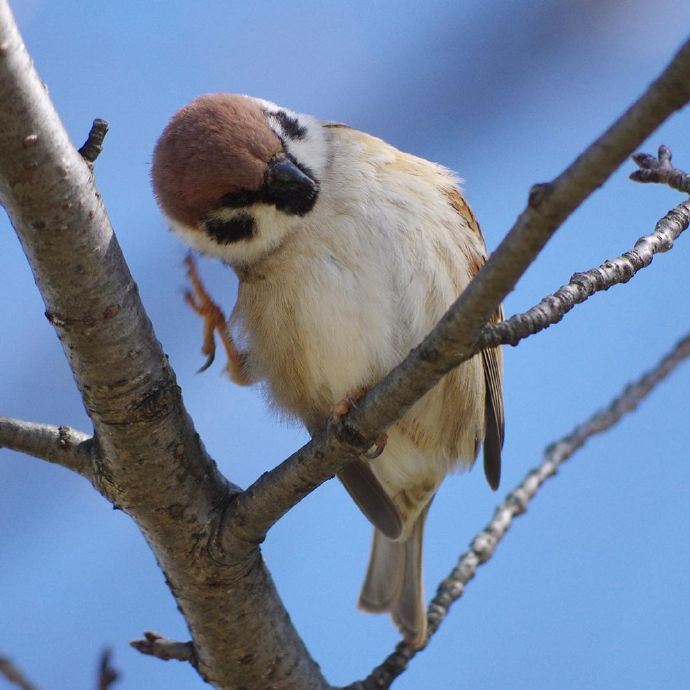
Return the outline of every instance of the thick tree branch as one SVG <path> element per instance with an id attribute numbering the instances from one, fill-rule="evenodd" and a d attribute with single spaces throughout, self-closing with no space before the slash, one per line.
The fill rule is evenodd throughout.
<path id="1" fill-rule="evenodd" d="M 16 666 L 9 658 L 0 656 L 0 676 L 3 676 L 6 680 L 22 690 L 36 690 L 36 688 Z"/>
<path id="2" fill-rule="evenodd" d="M 671 165 L 672 154 L 669 147 L 663 145 L 658 148 L 658 158 L 646 153 L 636 153 L 633 157 L 640 169 L 630 174 L 630 179 L 644 183 L 662 183 L 680 191 L 690 194 L 690 175 L 676 168 Z"/>
<path id="3" fill-rule="evenodd" d="M 472 540 L 469 551 L 465 552 L 446 579 L 442 581 L 428 607 L 429 639 L 437 631 L 453 603 L 462 596 L 468 583 L 474 576 L 478 567 L 490 559 L 515 518 L 523 514 L 534 497 L 545 481 L 556 474 L 557 469 L 591 438 L 610 429 L 625 415 L 634 411 L 643 399 L 681 363 L 690 356 L 690 332 L 652 369 L 624 388 L 618 396 L 605 408 L 597 412 L 563 438 L 547 447 L 541 464 L 527 474 L 521 483 L 497 507 L 493 518 L 484 529 Z M 406 668 L 410 660 L 420 651 L 403 642 L 398 645 L 393 653 L 364 680 L 348 686 L 347 690 L 385 690 Z"/>
<path id="4" fill-rule="evenodd" d="M 222 508 L 238 490 L 223 478 L 207 454 L 182 403 L 180 390 L 145 312 L 93 182 L 91 170 L 69 141 L 23 44 L 6 1 L 0 0 L 0 202 L 6 209 L 17 232 L 46 305 L 46 314 L 57 331 L 94 426 L 98 449 L 91 467 L 91 479 L 99 490 L 133 517 L 151 546 L 191 630 L 200 674 L 215 686 L 223 688 L 280 686 L 286 690 L 328 686 L 292 625 L 257 549 L 245 549 L 241 558 L 231 560 L 213 541 Z"/>
<path id="5" fill-rule="evenodd" d="M 57 464 L 86 476 L 90 476 L 93 447 L 93 439 L 86 434 L 66 426 L 57 426 L 34 423 L 0 416 L 0 448 L 6 448 L 20 452 Z"/>
<path id="6" fill-rule="evenodd" d="M 146 631 L 143 639 L 133 640 L 130 644 L 133 648 L 143 654 L 153 656 L 162 660 L 175 660 L 189 662 L 196 666 L 194 651 L 194 647 L 191 641 L 181 642 L 170 639 L 153 632 Z"/>

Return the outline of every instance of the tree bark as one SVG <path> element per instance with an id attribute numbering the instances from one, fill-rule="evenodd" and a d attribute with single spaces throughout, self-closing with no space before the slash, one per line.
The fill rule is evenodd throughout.
<path id="1" fill-rule="evenodd" d="M 0 6 L 0 198 L 12 221 L 46 305 L 46 316 L 56 329 L 95 430 L 94 455 L 86 475 L 103 495 L 135 520 L 153 550 L 192 633 L 197 670 L 218 688 L 327 688 L 327 684 L 289 620 L 256 544 L 249 544 L 238 560 L 220 548 L 215 538 L 224 510 L 239 490 L 223 478 L 207 454 L 183 405 L 180 389 L 147 317 L 87 165 L 70 142 L 21 40 L 7 3 L 3 0 Z"/>

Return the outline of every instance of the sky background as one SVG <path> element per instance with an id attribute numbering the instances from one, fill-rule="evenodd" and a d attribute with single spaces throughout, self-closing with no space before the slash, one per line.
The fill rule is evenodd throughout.
<path id="1" fill-rule="evenodd" d="M 105 118 L 111 127 L 95 178 L 153 324 L 181 384 L 186 404 L 209 451 L 229 478 L 244 487 L 307 441 L 300 427 L 284 425 L 269 411 L 259 389 L 239 389 L 220 375 L 221 362 L 199 376 L 201 324 L 182 302 L 184 246 L 167 230 L 150 193 L 149 170 L 155 140 L 176 108 L 203 92 L 232 91 L 264 97 L 298 111 L 342 121 L 458 171 L 492 250 L 522 210 L 531 184 L 551 179 L 628 107 L 669 60 L 690 28 L 690 4 L 683 0 L 564 0 L 406 1 L 107 2 L 23 0 L 12 3 L 33 59 L 76 146 L 81 145 L 95 116 Z M 687 364 L 611 432 L 588 443 L 544 489 L 470 585 L 433 641 L 394 685 L 395 690 L 438 688 L 639 689 L 689 687 L 690 468 L 688 446 L 690 368 Z M 122 690 L 191 690 L 206 687 L 189 666 L 140 656 L 127 643 L 150 628 L 172 638 L 188 639 L 188 633 L 149 548 L 129 518 L 108 504 L 86 481 L 61 468 L 2 449 L 0 459 L 0 655 L 10 656 L 44 690 L 80 690 L 94 687 L 98 654 L 111 646 Z M 505 352 L 506 439 L 502 488 L 496 496 L 486 487 L 481 469 L 445 480 L 427 521 L 425 564 L 428 595 L 491 516 L 495 505 L 540 459 L 543 448 L 610 400 L 625 383 L 647 369 L 688 330 L 690 237 L 627 284 L 592 298 L 555 327 Z M 361 614 L 354 607 L 369 553 L 370 527 L 335 480 L 310 495 L 269 533 L 263 554 L 296 626 L 331 683 L 344 684 L 363 677 L 391 651 L 398 637 L 387 617 Z M 0 276 L 4 297 L 0 336 L 0 415 L 91 429 L 64 357 L 9 221 L 0 212 Z M 627 182 L 628 162 L 562 228 L 505 302 L 506 314 L 524 310 L 581 271 L 628 250 L 681 196 L 667 189 Z M 644 149 L 670 144 L 680 167 L 690 168 L 690 111 L 685 110 L 651 137 Z M 228 311 L 235 301 L 236 281 L 228 269 L 206 260 L 201 267 L 211 292 Z"/>

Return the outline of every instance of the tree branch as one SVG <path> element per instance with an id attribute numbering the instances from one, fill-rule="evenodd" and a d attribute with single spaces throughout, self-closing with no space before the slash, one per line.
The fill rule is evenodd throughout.
<path id="1" fill-rule="evenodd" d="M 9 658 L 0 656 L 0 675 L 5 677 L 7 681 L 13 684 L 22 690 L 36 690 L 36 688 L 14 664 Z"/>
<path id="2" fill-rule="evenodd" d="M 69 141 L 22 41 L 6 1 L 0 0 L 0 198 L 18 235 L 46 305 L 47 316 L 56 329 L 95 430 L 98 447 L 91 469 L 93 485 L 134 519 L 153 550 L 190 629 L 201 676 L 217 687 L 266 687 L 271 684 L 289 690 L 328 686 L 295 630 L 257 549 L 245 549 L 240 558 L 230 558 L 214 540 L 223 506 L 240 490 L 225 480 L 205 450 L 184 407 L 177 383 L 145 312 L 94 184 L 91 170 Z"/>
<path id="3" fill-rule="evenodd" d="M 144 633 L 144 639 L 133 640 L 130 644 L 133 648 L 143 654 L 153 656 L 162 660 L 176 660 L 189 662 L 196 666 L 193 642 L 181 642 L 170 639 L 153 632 L 148 631 Z"/>
<path id="4" fill-rule="evenodd" d="M 686 200 L 670 211 L 657 223 L 653 232 L 638 239 L 632 250 L 614 259 L 607 260 L 598 267 L 581 273 L 575 273 L 567 284 L 558 289 L 555 293 L 544 298 L 536 305 L 523 313 L 514 315 L 507 320 L 494 324 L 488 324 L 482 329 L 475 351 L 504 344 L 517 345 L 522 339 L 535 334 L 560 321 L 565 314 L 597 292 L 607 290 L 614 285 L 628 282 L 638 271 L 650 265 L 655 254 L 672 249 L 674 241 L 690 226 L 690 200 Z"/>
<path id="5" fill-rule="evenodd" d="M 86 476 L 90 476 L 91 459 L 93 448 L 93 439 L 84 433 L 66 426 L 56 426 L 36 423 L 4 417 L 0 417 L 0 448 L 6 448 L 27 454 L 49 462 L 54 463 Z"/>
<path id="6" fill-rule="evenodd" d="M 646 153 L 637 153 L 632 157 L 640 168 L 629 175 L 630 179 L 644 183 L 663 183 L 677 190 L 690 194 L 690 175 L 672 166 L 671 161 L 672 155 L 669 147 L 663 145 L 658 148 L 658 158 Z"/>
<path id="7" fill-rule="evenodd" d="M 591 438 L 608 430 L 627 414 L 634 411 L 642 400 L 682 362 L 690 356 L 690 332 L 652 369 L 644 374 L 636 381 L 626 386 L 616 398 L 605 408 L 598 411 L 564 437 L 546 448 L 541 464 L 527 474 L 523 480 L 496 509 L 492 521 L 471 541 L 470 550 L 464 553 L 447 578 L 442 581 L 428 607 L 428 642 L 441 625 L 453 603 L 463 595 L 465 587 L 474 576 L 478 567 L 490 559 L 515 518 L 523 514 L 534 497 L 545 481 L 556 474 L 557 469 Z M 366 679 L 347 686 L 346 690 L 386 690 L 397 676 L 405 670 L 409 662 L 420 651 L 401 641 L 396 648 Z"/>
<path id="8" fill-rule="evenodd" d="M 110 662 L 111 654 L 110 650 L 106 649 L 102 652 L 99 662 L 97 686 L 98 690 L 108 690 L 115 682 L 119 677 L 119 673 L 111 666 Z"/>

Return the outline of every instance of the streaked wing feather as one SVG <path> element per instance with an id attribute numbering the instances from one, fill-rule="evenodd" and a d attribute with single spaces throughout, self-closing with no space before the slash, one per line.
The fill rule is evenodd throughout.
<path id="1" fill-rule="evenodd" d="M 481 352 L 485 382 L 485 409 L 484 468 L 486 478 L 493 491 L 499 487 L 501 473 L 501 453 L 504 437 L 504 414 L 502 390 L 502 357 L 500 348 L 491 348 Z M 479 225 L 471 209 L 458 189 L 454 188 L 445 192 L 451 205 L 464 220 L 468 229 L 481 239 L 482 246 L 484 242 Z M 485 255 L 479 255 L 469 247 L 467 256 L 472 276 L 476 275 L 486 261 Z M 502 307 L 499 308 L 491 321 L 497 322 L 503 319 Z"/>

